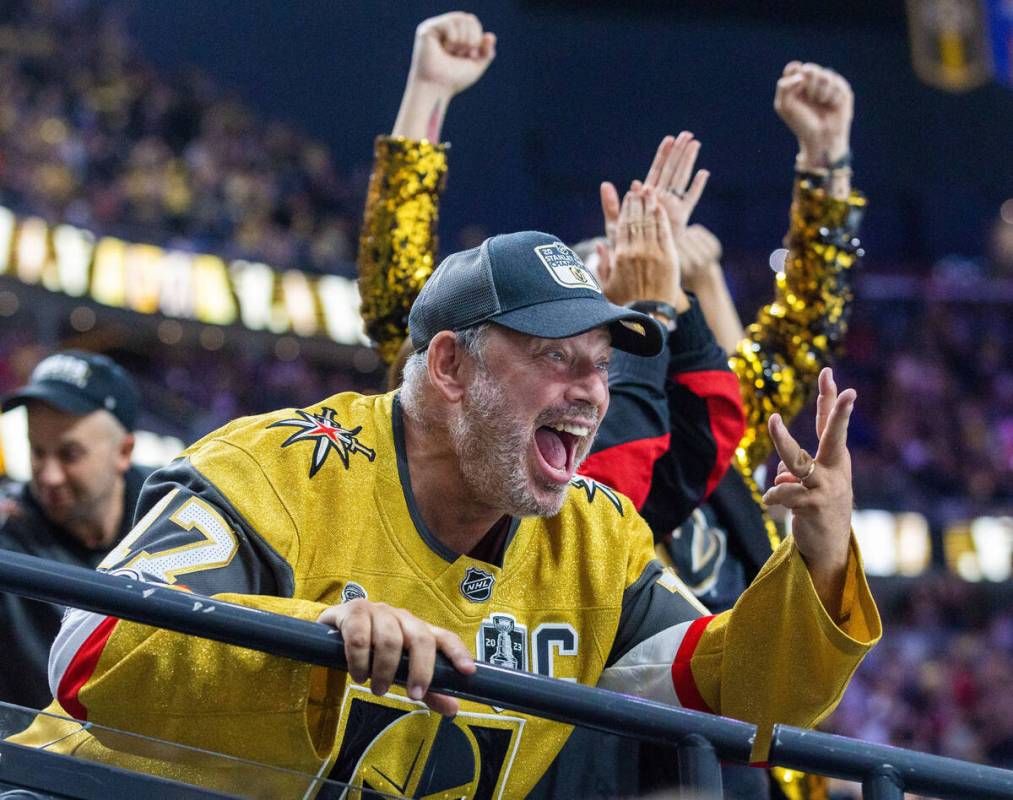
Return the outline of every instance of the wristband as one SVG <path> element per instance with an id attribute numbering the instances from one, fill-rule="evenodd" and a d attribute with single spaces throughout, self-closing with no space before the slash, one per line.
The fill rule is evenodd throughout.
<path id="1" fill-rule="evenodd" d="M 831 162 L 827 162 L 825 166 L 811 166 L 805 168 L 800 164 L 799 157 L 801 153 L 796 157 L 795 166 L 795 171 L 801 175 L 812 175 L 825 177 L 831 173 L 850 172 L 852 164 L 852 153 L 849 148 L 841 157 Z"/>
<path id="2" fill-rule="evenodd" d="M 630 302 L 627 307 L 638 312 L 648 314 L 666 326 L 668 332 L 672 332 L 677 329 L 678 319 L 678 313 L 674 307 L 670 304 L 662 301 L 646 300 Z"/>

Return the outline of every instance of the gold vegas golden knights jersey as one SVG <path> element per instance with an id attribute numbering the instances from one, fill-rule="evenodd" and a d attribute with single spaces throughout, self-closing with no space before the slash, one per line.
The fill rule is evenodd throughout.
<path id="1" fill-rule="evenodd" d="M 172 585 L 253 607 L 314 621 L 325 607 L 361 597 L 403 608 L 460 636 L 479 660 L 745 719 L 769 728 L 774 721 L 812 726 L 834 707 L 862 656 L 880 635 L 879 619 L 854 550 L 840 622 L 828 618 L 790 539 L 778 550 L 733 611 L 711 617 L 654 558 L 651 533 L 625 497 L 589 479 L 575 478 L 561 512 L 553 518 L 512 519 L 500 564 L 484 562 L 449 551 L 426 526 L 411 491 L 400 408 L 395 394 L 366 397 L 349 393 L 334 396 L 315 407 L 240 419 L 203 439 L 146 482 L 134 530 L 100 568 Z M 396 688 L 378 698 L 340 672 L 80 611 L 69 612 L 50 658 L 50 684 L 57 699 L 50 710 L 91 722 L 346 781 L 357 786 L 413 797 L 521 798 L 536 784 L 570 734 L 569 726 L 466 701 L 454 720 L 443 720 Z M 37 744 L 61 738 L 58 750 L 227 790 L 262 791 L 196 758 L 160 761 L 157 753 L 41 717 L 18 741 Z M 285 790 L 264 785 L 263 796 L 283 796 Z"/>

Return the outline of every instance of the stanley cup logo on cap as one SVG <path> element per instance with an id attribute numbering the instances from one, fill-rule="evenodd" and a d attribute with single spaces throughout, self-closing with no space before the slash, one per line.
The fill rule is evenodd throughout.
<path id="1" fill-rule="evenodd" d="M 572 250 L 560 242 L 535 246 L 534 251 L 556 283 L 567 288 L 590 289 L 600 294 L 601 290 L 595 278 Z"/>
<path id="2" fill-rule="evenodd" d="M 57 354 L 43 360 L 36 368 L 31 377 L 32 382 L 56 380 L 73 385 L 80 389 L 84 389 L 87 385 L 91 372 L 90 365 L 82 359 L 63 354 Z"/>

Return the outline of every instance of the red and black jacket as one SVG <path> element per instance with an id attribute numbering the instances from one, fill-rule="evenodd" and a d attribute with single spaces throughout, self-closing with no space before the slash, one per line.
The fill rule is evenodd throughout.
<path id="1" fill-rule="evenodd" d="M 643 514 L 649 495 L 664 501 L 650 504 L 665 507 L 660 519 L 647 518 L 654 531 L 671 530 L 677 522 L 685 519 L 715 488 L 725 473 L 745 427 L 738 379 L 729 369 L 726 352 L 717 345 L 695 298 L 690 296 L 691 309 L 679 315 L 676 329 L 669 334 L 664 350 L 657 356 L 647 359 L 615 350 L 610 372 L 610 406 L 590 454 L 579 471 L 626 494 Z M 669 518 L 676 522 L 666 527 Z"/>

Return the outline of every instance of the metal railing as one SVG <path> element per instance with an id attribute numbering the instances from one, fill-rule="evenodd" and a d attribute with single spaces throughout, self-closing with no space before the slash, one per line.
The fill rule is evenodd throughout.
<path id="1" fill-rule="evenodd" d="M 677 748 L 681 784 L 687 797 L 704 800 L 721 797 L 720 761 L 747 763 L 756 733 L 755 726 L 735 720 L 678 708 L 606 690 L 482 663 L 470 677 L 458 673 L 446 659 L 438 656 L 431 688 L 444 694 L 614 734 L 666 744 Z M 257 610 L 198 595 L 11 552 L 0 552 L 0 591 L 96 612 L 323 666 L 347 668 L 340 633 L 324 625 Z M 865 800 L 897 800 L 906 790 L 937 798 L 1013 800 L 1013 772 L 778 724 L 774 729 L 768 764 L 862 782 Z M 405 686 L 408 656 L 404 656 L 394 681 Z"/>

